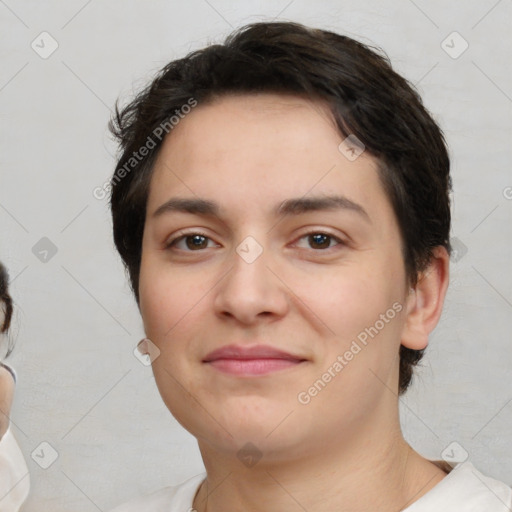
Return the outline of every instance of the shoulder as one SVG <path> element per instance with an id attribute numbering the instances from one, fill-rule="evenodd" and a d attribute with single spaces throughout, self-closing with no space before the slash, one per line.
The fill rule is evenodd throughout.
<path id="1" fill-rule="evenodd" d="M 206 478 L 206 473 L 202 473 L 191 478 L 176 486 L 166 487 L 146 496 L 140 497 L 125 503 L 111 510 L 110 512 L 138 512 L 143 509 L 146 512 L 191 512 L 193 500 L 201 482 Z"/>
<path id="2" fill-rule="evenodd" d="M 469 460 L 455 465 L 448 475 L 441 480 L 436 486 L 409 507 L 403 512 L 473 512 L 510 512 L 512 508 L 512 488 L 505 483 L 485 475 L 475 468 Z"/>

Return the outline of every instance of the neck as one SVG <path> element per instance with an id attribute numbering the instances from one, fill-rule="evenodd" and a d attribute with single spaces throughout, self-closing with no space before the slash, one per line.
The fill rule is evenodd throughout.
<path id="1" fill-rule="evenodd" d="M 358 512 L 377 510 L 381 512 L 395 512 L 403 509 L 421 497 L 439 482 L 445 475 L 442 470 L 415 452 L 404 440 L 397 421 L 394 429 L 387 425 L 387 429 L 369 428 L 364 431 L 360 430 L 349 439 L 339 441 L 343 436 L 339 433 L 330 440 L 324 438 L 307 452 L 303 450 L 292 458 L 274 458 L 264 457 L 255 465 L 250 468 L 243 466 L 236 456 L 224 454 L 199 441 L 199 445 L 208 477 L 201 486 L 194 500 L 194 508 L 199 512 L 219 512 L 227 510 L 243 510 L 247 512 L 270 512 L 286 510 L 305 510 L 312 512 L 331 510 Z"/>

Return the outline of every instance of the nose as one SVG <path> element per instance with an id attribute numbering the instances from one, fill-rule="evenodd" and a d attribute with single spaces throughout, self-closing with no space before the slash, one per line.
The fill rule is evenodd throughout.
<path id="1" fill-rule="evenodd" d="M 237 251 L 233 251 L 230 269 L 215 288 L 214 308 L 217 315 L 235 319 L 241 323 L 249 325 L 259 322 L 264 318 L 272 321 L 285 315 L 289 307 L 289 298 L 286 292 L 287 288 L 273 267 L 269 253 L 251 240 L 247 244 L 242 243 L 237 247 Z"/>

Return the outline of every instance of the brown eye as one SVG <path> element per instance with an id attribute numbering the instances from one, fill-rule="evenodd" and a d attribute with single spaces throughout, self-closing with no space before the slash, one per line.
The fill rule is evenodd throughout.
<path id="1" fill-rule="evenodd" d="M 187 247 L 193 250 L 205 248 L 207 245 L 207 241 L 205 246 L 205 240 L 207 240 L 207 238 L 201 235 L 189 235 L 184 237 Z"/>
<path id="2" fill-rule="evenodd" d="M 307 239 L 308 247 L 318 250 L 323 250 L 330 249 L 335 246 L 331 246 L 331 242 L 335 241 L 339 243 L 336 245 L 344 245 L 342 240 L 330 234 L 322 232 L 315 232 L 317 231 L 304 234 L 300 239 Z"/>
<path id="3" fill-rule="evenodd" d="M 315 248 L 320 248 L 322 249 L 329 248 L 332 237 L 329 237 L 331 236 L 325 234 L 319 233 L 320 234 L 309 235 L 308 237 L 308 241 L 313 244 L 318 246 Z"/>
<path id="4" fill-rule="evenodd" d="M 193 232 L 191 233 L 187 233 L 177 237 L 170 241 L 166 245 L 166 249 L 175 248 L 189 252 L 196 251 L 207 248 L 210 239 L 205 235 L 201 233 Z M 184 241 L 186 246 L 178 246 L 179 242 L 180 243 Z"/>

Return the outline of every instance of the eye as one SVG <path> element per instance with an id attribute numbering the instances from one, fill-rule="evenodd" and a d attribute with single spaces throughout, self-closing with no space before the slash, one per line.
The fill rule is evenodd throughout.
<path id="1" fill-rule="evenodd" d="M 208 240 L 211 240 L 207 235 L 200 232 L 182 232 L 166 243 L 165 248 L 167 249 L 176 248 L 188 252 L 192 252 L 208 248 Z M 310 248 L 322 250 L 331 249 L 331 242 L 334 241 L 338 242 L 337 245 L 345 245 L 343 241 L 331 234 L 320 231 L 311 231 L 300 237 L 299 240 L 306 239 L 308 244 L 310 244 Z M 185 247 L 178 245 L 182 242 L 185 242 Z"/>
<path id="2" fill-rule="evenodd" d="M 308 244 L 312 244 L 313 248 L 324 250 L 332 248 L 330 245 L 330 241 L 335 241 L 339 243 L 336 245 L 344 245 L 344 242 L 340 239 L 331 234 L 320 231 L 312 231 L 302 236 L 299 240 L 306 239 Z"/>
<path id="3" fill-rule="evenodd" d="M 185 250 L 196 251 L 202 249 L 207 248 L 207 240 L 209 240 L 208 236 L 200 232 L 194 232 L 184 233 L 182 232 L 176 237 L 166 243 L 165 248 L 168 249 L 176 247 L 181 250 Z M 185 248 L 177 246 L 183 241 L 185 242 Z"/>

